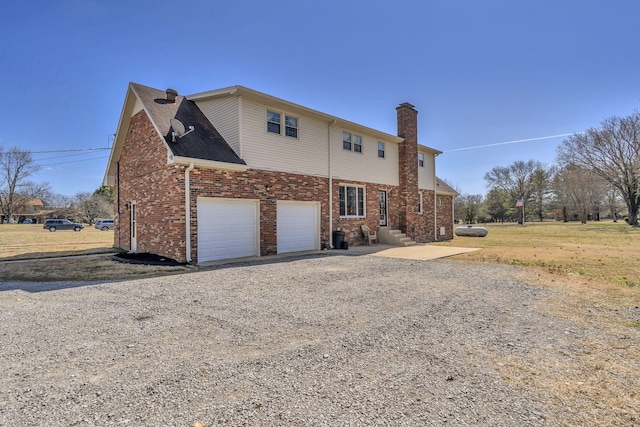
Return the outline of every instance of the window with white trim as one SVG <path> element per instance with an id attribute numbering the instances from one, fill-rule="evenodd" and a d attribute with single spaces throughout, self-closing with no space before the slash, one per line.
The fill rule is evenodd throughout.
<path id="1" fill-rule="evenodd" d="M 361 153 L 362 151 L 362 137 L 354 134 L 353 137 L 354 147 L 353 145 L 354 151 L 354 152 L 358 152 Z"/>
<path id="2" fill-rule="evenodd" d="M 286 115 L 285 116 L 285 135 L 289 137 L 297 138 L 298 136 L 298 118 Z"/>
<path id="3" fill-rule="evenodd" d="M 421 214 L 423 213 L 423 197 L 422 193 L 419 193 L 418 204 L 418 213 Z"/>
<path id="4" fill-rule="evenodd" d="M 347 132 L 343 132 L 343 149 L 345 150 L 357 152 L 362 154 L 362 136 L 354 134 Z"/>
<path id="5" fill-rule="evenodd" d="M 281 134 L 281 114 L 279 113 L 267 110 L 267 131 L 272 133 Z"/>
<path id="6" fill-rule="evenodd" d="M 424 155 L 423 153 L 419 153 L 418 156 L 418 162 L 420 167 L 424 167 Z"/>
<path id="7" fill-rule="evenodd" d="M 378 157 L 380 158 L 384 158 L 385 156 L 385 145 L 384 143 L 379 141 L 378 144 Z"/>
<path id="8" fill-rule="evenodd" d="M 365 217 L 365 204 L 364 187 L 358 186 L 341 185 L 339 188 L 339 215 L 342 217 Z"/>
<path id="9" fill-rule="evenodd" d="M 350 133 L 344 132 L 343 133 L 343 149 L 351 151 L 352 147 L 352 136 Z"/>
<path id="10" fill-rule="evenodd" d="M 290 137 L 294 138 L 298 138 L 298 118 L 294 116 L 287 115 L 283 113 L 277 112 L 271 110 L 267 110 L 267 131 L 271 133 L 282 135 L 282 117 L 284 114 L 284 135 Z"/>

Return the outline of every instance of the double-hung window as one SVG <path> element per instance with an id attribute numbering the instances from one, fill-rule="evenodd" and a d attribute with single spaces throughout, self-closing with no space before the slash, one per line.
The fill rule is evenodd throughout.
<path id="1" fill-rule="evenodd" d="M 347 132 L 343 132 L 343 149 L 345 150 L 357 152 L 362 154 L 362 136 L 354 134 Z"/>
<path id="2" fill-rule="evenodd" d="M 341 185 L 339 188 L 339 215 L 349 217 L 365 217 L 364 187 Z"/>
<path id="3" fill-rule="evenodd" d="M 423 153 L 419 153 L 418 156 L 418 162 L 420 167 L 424 167 L 424 155 Z"/>
<path id="4" fill-rule="evenodd" d="M 354 134 L 353 137 L 354 147 L 353 145 L 354 151 L 354 152 L 358 152 L 361 153 L 362 151 L 362 137 Z"/>
<path id="5" fill-rule="evenodd" d="M 343 133 L 343 149 L 351 151 L 352 147 L 352 136 L 350 133 L 344 132 Z"/>
<path id="6" fill-rule="evenodd" d="M 382 142 L 378 142 L 378 157 L 380 158 L 384 158 L 385 156 L 385 144 Z"/>
<path id="7" fill-rule="evenodd" d="M 297 138 L 298 136 L 298 118 L 286 115 L 285 116 L 285 135 L 290 137 Z"/>
<path id="8" fill-rule="evenodd" d="M 418 196 L 418 213 L 421 214 L 423 213 L 423 197 L 422 193 L 419 193 Z"/>
<path id="9" fill-rule="evenodd" d="M 282 117 L 284 114 L 284 135 L 289 137 L 298 138 L 298 118 L 296 117 L 273 111 L 267 109 L 267 131 L 274 134 L 282 135 Z"/>
<path id="10" fill-rule="evenodd" d="M 276 112 L 271 111 L 267 111 L 267 131 L 272 133 L 281 134 L 281 114 Z"/>

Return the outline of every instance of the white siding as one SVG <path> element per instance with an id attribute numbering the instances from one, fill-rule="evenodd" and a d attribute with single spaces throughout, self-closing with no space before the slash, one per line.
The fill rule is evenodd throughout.
<path id="1" fill-rule="evenodd" d="M 328 130 L 328 123 L 274 107 L 262 105 L 245 99 L 242 105 L 243 118 L 242 145 L 243 158 L 250 167 L 255 168 L 318 176 L 327 176 L 328 168 L 327 138 Z M 267 132 L 266 127 L 266 110 L 292 115 L 298 118 L 298 138 L 294 138 Z M 282 120 L 282 128 L 284 131 L 284 114 Z"/>
<path id="2" fill-rule="evenodd" d="M 377 183 L 391 185 L 399 185 L 398 144 L 386 141 L 380 141 L 385 143 L 385 158 L 378 158 L 378 143 L 379 139 L 338 127 L 332 127 L 331 150 L 332 176 L 339 179 Z M 342 137 L 343 131 L 362 136 L 363 140 L 362 152 L 360 153 L 343 149 Z"/>
<path id="3" fill-rule="evenodd" d="M 424 152 L 424 167 L 418 167 L 418 184 L 420 189 L 433 190 L 434 188 L 434 181 L 435 159 L 434 155 L 429 153 Z"/>
<path id="4" fill-rule="evenodd" d="M 144 106 L 142 102 L 139 98 L 136 98 L 136 101 L 134 107 L 132 111 L 131 116 L 132 117 L 140 111 L 143 110 Z"/>
<path id="5" fill-rule="evenodd" d="M 243 156 L 240 145 L 239 120 L 239 106 L 240 100 L 235 96 L 228 96 L 226 97 L 218 97 L 202 100 L 196 102 L 199 108 L 214 126 L 239 157 Z"/>

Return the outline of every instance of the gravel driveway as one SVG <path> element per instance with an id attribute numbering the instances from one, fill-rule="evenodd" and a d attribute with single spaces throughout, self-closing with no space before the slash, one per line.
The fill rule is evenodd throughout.
<path id="1" fill-rule="evenodd" d="M 159 278 L 47 290 L 16 286 L 0 292 L 0 426 L 185 426 L 244 425 L 251 426 L 482 425 L 505 426 L 580 425 L 584 420 L 580 403 L 559 402 L 550 391 L 535 384 L 536 372 L 527 372 L 524 361 L 541 360 L 552 369 L 562 369 L 585 350 L 584 342 L 604 343 L 620 337 L 552 315 L 547 306 L 556 297 L 555 292 L 517 281 L 517 268 L 466 264 L 450 260 L 416 261 L 368 256 L 323 256 L 217 267 L 213 270 Z M 632 406 L 609 410 L 625 412 L 626 425 L 638 425 L 640 419 Z M 624 340 L 638 347 L 637 333 Z"/>

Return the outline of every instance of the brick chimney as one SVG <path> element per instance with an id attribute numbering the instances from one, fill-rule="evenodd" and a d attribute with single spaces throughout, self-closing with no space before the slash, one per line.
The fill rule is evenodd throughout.
<path id="1" fill-rule="evenodd" d="M 178 92 L 174 89 L 169 88 L 169 89 L 166 90 L 166 97 L 167 103 L 175 103 Z"/>
<path id="2" fill-rule="evenodd" d="M 418 183 L 418 154 L 417 111 L 413 105 L 405 102 L 401 104 L 396 108 L 397 112 L 397 131 L 399 137 L 404 138 L 404 142 L 399 145 L 399 175 L 400 199 L 399 226 L 402 232 L 412 239 L 416 239 L 416 230 L 413 224 L 417 223 L 418 215 L 419 190 Z"/>

